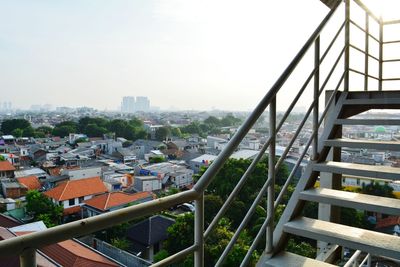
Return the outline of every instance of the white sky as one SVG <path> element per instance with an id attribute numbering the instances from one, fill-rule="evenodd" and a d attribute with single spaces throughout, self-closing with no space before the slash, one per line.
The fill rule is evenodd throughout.
<path id="1" fill-rule="evenodd" d="M 174 106 L 183 109 L 209 109 L 213 107 L 230 110 L 251 110 L 270 87 L 329 10 L 318 0 L 239 0 L 134 0 L 74 0 L 40 0 L 36 1 L 26 0 L 12 1 L 0 0 L 0 101 L 11 101 L 14 107 L 28 108 L 33 104 L 50 104 L 54 106 L 90 106 L 102 109 L 117 109 L 124 95 L 149 96 L 152 105 L 167 108 Z"/>

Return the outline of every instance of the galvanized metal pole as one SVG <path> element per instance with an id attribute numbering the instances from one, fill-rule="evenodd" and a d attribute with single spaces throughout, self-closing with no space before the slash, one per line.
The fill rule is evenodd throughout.
<path id="1" fill-rule="evenodd" d="M 364 91 L 368 91 L 368 84 L 369 66 L 369 16 L 368 12 L 365 12 L 365 68 L 364 73 L 365 71 L 364 82 Z"/>
<path id="2" fill-rule="evenodd" d="M 381 91 L 382 91 L 383 75 L 383 20 L 381 16 L 379 19 L 379 86 L 378 90 Z"/>
<path id="3" fill-rule="evenodd" d="M 344 82 L 344 91 L 348 91 L 349 89 L 349 78 L 350 58 L 350 0 L 345 0 L 345 43 L 344 68 L 345 73 Z"/>
<path id="4" fill-rule="evenodd" d="M 370 254 L 368 254 L 367 267 L 371 267 L 372 265 L 372 255 Z"/>
<path id="5" fill-rule="evenodd" d="M 315 71 L 314 78 L 314 97 L 313 118 L 313 135 L 314 133 L 313 146 L 312 144 L 313 150 L 312 159 L 317 161 L 318 157 L 318 134 L 319 112 L 319 89 L 320 71 L 319 67 L 320 63 L 320 37 L 318 37 L 315 41 L 314 62 Z"/>
<path id="6" fill-rule="evenodd" d="M 268 178 L 272 180 L 267 190 L 267 219 L 271 218 L 267 226 L 266 231 L 266 252 L 271 253 L 273 249 L 273 239 L 274 221 L 273 219 L 275 214 L 274 207 L 275 195 L 274 191 L 275 179 L 275 157 L 276 135 L 276 97 L 274 97 L 271 102 L 269 106 L 269 133 L 271 142 L 269 147 Z"/>
<path id="7" fill-rule="evenodd" d="M 20 267 L 35 267 L 37 266 L 36 261 L 36 249 L 32 248 L 28 248 L 23 251 L 20 256 Z"/>
<path id="8" fill-rule="evenodd" d="M 195 245 L 199 246 L 198 247 L 194 254 L 194 266 L 197 267 L 203 267 L 204 265 L 204 193 L 202 193 L 200 198 L 196 199 L 195 202 L 195 227 L 194 232 L 195 230 L 194 237 Z"/>

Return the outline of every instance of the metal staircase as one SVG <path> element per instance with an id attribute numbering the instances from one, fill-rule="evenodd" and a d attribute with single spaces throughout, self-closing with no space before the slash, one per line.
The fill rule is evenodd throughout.
<path id="1" fill-rule="evenodd" d="M 257 234 L 252 241 L 244 258 L 236 266 L 249 266 L 256 250 L 260 251 L 260 243 L 266 235 L 265 249 L 258 261 L 257 266 L 332 266 L 340 256 L 338 252 L 342 246 L 357 250 L 345 266 L 353 264 L 359 256 L 368 253 L 361 264 L 371 265 L 371 255 L 400 260 L 400 238 L 363 229 L 359 229 L 339 224 L 339 207 L 345 207 L 400 216 L 400 204 L 399 200 L 341 191 L 341 179 L 343 175 L 400 180 L 400 169 L 386 166 L 372 166 L 341 162 L 341 147 L 389 150 L 400 150 L 400 143 L 392 141 L 360 140 L 343 139 L 342 130 L 345 125 L 400 125 L 400 120 L 358 119 L 353 116 L 372 109 L 400 109 L 400 91 L 388 91 L 386 84 L 400 80 L 400 74 L 396 77 L 385 77 L 385 71 L 389 65 L 400 61 L 383 57 L 385 45 L 399 45 L 400 41 L 384 39 L 384 30 L 386 26 L 400 25 L 400 20 L 384 21 L 368 9 L 361 0 L 323 0 L 331 9 L 282 74 L 195 185 L 193 189 L 119 210 L 54 227 L 43 231 L 0 241 L 0 258 L 12 255 L 20 255 L 21 266 L 36 266 L 36 251 L 45 246 L 71 238 L 85 235 L 144 216 L 158 213 L 182 202 L 195 201 L 194 244 L 152 265 L 167 266 L 183 260 L 190 255 L 194 255 L 194 266 L 201 267 L 209 260 L 204 257 L 204 248 L 210 235 L 247 182 L 257 163 L 268 153 L 268 175 L 249 209 L 218 260 L 213 265 L 222 266 L 242 232 L 246 228 L 262 199 L 267 198 L 267 215 Z M 219 171 L 264 112 L 268 112 L 269 137 L 209 225 L 204 225 L 204 193 Z M 278 135 L 297 104 L 304 96 L 310 102 L 308 107 L 281 156 L 276 159 L 275 149 Z M 307 138 L 294 166 L 277 196 L 275 196 L 275 174 L 304 131 Z M 284 251 L 290 234 L 318 240 L 319 253 L 316 260 Z M 276 227 L 274 221 L 277 208 L 287 196 L 289 186 L 294 184 L 296 187 Z M 318 219 L 302 217 L 302 211 L 307 202 L 317 202 L 319 206 Z M 297 88 L 286 84 L 299 69 L 310 70 L 303 83 L 296 82 Z M 362 70 L 351 64 L 351 56 L 353 52 L 361 53 L 364 59 Z M 296 183 L 295 174 L 307 156 L 309 163 L 300 179 Z M 360 31 L 365 38 L 363 43 L 352 42 L 351 31 Z M 282 114 L 277 115 L 277 107 L 291 97 L 291 101 Z M 352 15 L 354 10 L 361 11 L 364 25 L 360 25 Z M 352 83 L 359 77 L 363 80 L 362 86 Z M 311 64 L 301 65 L 311 56 Z M 378 48 L 376 54 L 371 47 L 374 43 Z M 378 28 L 377 34 L 372 31 L 373 24 Z M 374 73 L 371 61 L 378 66 Z M 325 96 L 324 110 L 320 110 L 323 100 Z M 319 180 L 320 188 L 314 187 Z"/>
<path id="2" fill-rule="evenodd" d="M 354 115 L 356 109 L 361 112 L 370 109 L 396 109 L 400 107 L 399 91 L 381 92 L 362 92 L 341 93 L 328 121 L 320 140 L 319 159 L 310 163 L 297 186 L 274 232 L 274 251 L 269 255 L 265 255 L 258 265 L 263 266 L 334 266 L 334 265 L 282 251 L 287 235 L 296 235 L 340 246 L 362 251 L 371 255 L 377 255 L 400 261 L 400 237 L 358 228 L 351 227 L 329 221 L 337 219 L 332 215 L 318 219 L 314 219 L 301 216 L 301 210 L 307 201 L 320 203 L 335 207 L 345 207 L 391 215 L 400 216 L 400 200 L 350 192 L 342 191 L 341 186 L 342 175 L 351 175 L 373 180 L 377 178 L 389 180 L 400 180 L 400 168 L 384 166 L 369 165 L 341 162 L 340 156 L 331 160 L 329 153 L 344 147 L 351 148 L 363 148 L 390 151 L 400 151 L 400 143 L 396 141 L 386 141 L 347 139 L 338 138 L 342 130 L 342 125 L 357 125 L 361 124 L 372 125 L 399 125 L 397 120 L 363 120 L 349 119 L 343 115 L 350 114 Z M 339 184 L 338 188 L 315 188 L 314 183 L 320 178 L 320 183 L 333 185 Z"/>

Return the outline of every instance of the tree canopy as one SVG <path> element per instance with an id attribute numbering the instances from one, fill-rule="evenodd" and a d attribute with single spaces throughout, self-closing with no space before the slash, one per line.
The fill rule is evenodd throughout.
<path id="1" fill-rule="evenodd" d="M 59 205 L 55 204 L 48 198 L 44 195 L 36 190 L 28 190 L 26 197 L 26 202 L 27 200 L 26 210 L 34 215 L 35 220 L 43 220 L 47 227 L 51 227 L 59 224 L 63 213 L 63 207 Z"/>

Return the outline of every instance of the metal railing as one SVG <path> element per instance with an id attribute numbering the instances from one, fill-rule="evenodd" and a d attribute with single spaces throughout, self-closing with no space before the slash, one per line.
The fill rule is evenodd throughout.
<path id="1" fill-rule="evenodd" d="M 371 38 L 381 45 L 379 58 L 369 54 L 369 40 L 365 45 L 364 50 L 350 44 L 350 25 L 354 25 L 358 28 L 362 29 L 354 20 L 350 19 L 350 0 L 346 0 L 344 7 L 345 13 L 345 20 L 340 25 L 321 56 L 321 33 L 339 8 L 342 1 L 338 0 L 282 74 L 256 107 L 212 164 L 208 168 L 191 190 L 93 217 L 84 219 L 58 226 L 39 232 L 6 240 L 0 242 L 0 256 L 20 255 L 21 266 L 36 266 L 35 251 L 41 247 L 79 236 L 85 235 L 144 216 L 160 212 L 180 203 L 191 201 L 195 201 L 195 217 L 194 244 L 189 247 L 152 265 L 155 266 L 165 266 L 181 260 L 190 255 L 194 254 L 194 262 L 196 267 L 204 266 L 204 245 L 213 230 L 238 195 L 258 163 L 268 149 L 269 155 L 269 165 L 268 176 L 230 241 L 217 261 L 215 266 L 222 266 L 238 238 L 249 222 L 262 198 L 267 194 L 267 216 L 258 232 L 240 266 L 247 266 L 264 233 L 266 233 L 266 252 L 272 250 L 275 210 L 282 200 L 294 178 L 295 174 L 311 146 L 312 150 L 311 159 L 318 160 L 318 132 L 331 106 L 335 104 L 335 95 L 341 88 L 345 91 L 349 90 L 349 73 L 353 72 L 364 75 L 364 89 L 369 90 L 368 78 L 373 78 L 379 80 L 379 90 L 382 90 L 382 82 L 395 78 L 383 78 L 383 63 L 395 60 L 383 60 L 383 45 L 390 43 L 400 43 L 400 41 L 383 41 L 383 26 L 389 24 L 400 23 L 400 21 L 382 22 L 358 0 L 353 1 L 365 11 L 367 19 L 365 32 L 366 40 Z M 269 138 L 238 182 L 217 214 L 205 230 L 204 222 L 204 193 L 216 175 L 250 130 L 267 108 L 269 108 Z M 305 56 L 314 46 L 314 66 L 278 123 L 276 110 L 278 93 Z M 292 138 L 281 156 L 275 164 L 276 134 L 282 127 L 308 86 L 313 79 L 313 99 Z M 286 180 L 279 195 L 275 198 L 274 192 L 275 176 L 278 170 L 299 136 L 310 116 L 312 123 L 312 133 L 292 170 Z M 320 113 L 320 97 L 337 71 L 340 61 L 344 61 L 344 70 L 339 72 L 339 77 L 335 79 L 333 92 L 327 102 L 324 110 Z M 338 42 L 340 35 L 344 35 L 344 46 L 340 45 L 340 49 L 325 77 L 321 77 L 321 66 L 326 60 L 328 54 L 332 54 L 332 49 Z M 364 72 L 352 69 L 350 65 L 350 48 L 365 52 L 365 67 Z M 379 38 L 373 37 L 369 31 L 369 17 L 379 22 L 382 30 Z M 369 57 L 379 61 L 379 75 L 375 77 L 369 73 L 368 61 Z"/>
<path id="2" fill-rule="evenodd" d="M 362 252 L 363 251 L 358 250 L 353 253 L 353 254 L 343 267 L 353 267 L 364 266 L 371 267 L 372 259 L 372 258 L 371 254 L 367 254 L 362 260 L 361 263 L 358 263 L 358 259 L 360 256 Z"/>

